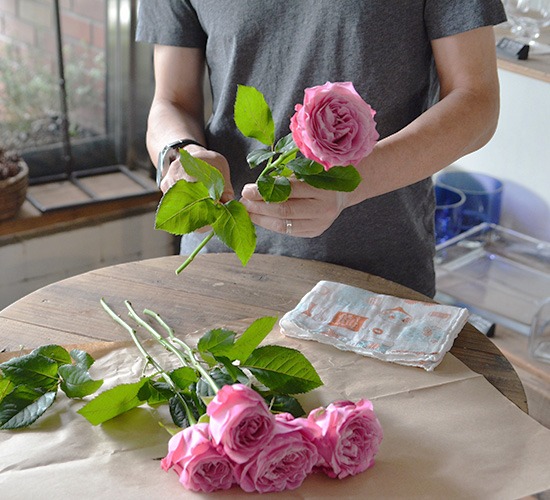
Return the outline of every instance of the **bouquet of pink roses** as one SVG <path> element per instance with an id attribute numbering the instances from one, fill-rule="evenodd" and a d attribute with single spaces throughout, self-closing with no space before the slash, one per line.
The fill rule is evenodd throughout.
<path id="1" fill-rule="evenodd" d="M 374 457 L 378 451 L 383 433 L 370 401 L 362 399 L 357 404 L 347 401 L 334 402 L 326 408 L 319 408 L 310 412 L 307 418 L 296 418 L 288 413 L 273 415 L 269 410 L 263 398 L 251 388 L 241 384 L 225 385 L 209 404 L 207 410 L 209 421 L 190 426 L 173 436 L 170 441 L 168 454 L 160 463 L 165 470 L 174 469 L 187 489 L 209 492 L 238 485 L 246 492 L 256 491 L 262 493 L 298 488 L 310 473 L 320 472 L 339 479 L 365 471 L 374 464 Z"/>

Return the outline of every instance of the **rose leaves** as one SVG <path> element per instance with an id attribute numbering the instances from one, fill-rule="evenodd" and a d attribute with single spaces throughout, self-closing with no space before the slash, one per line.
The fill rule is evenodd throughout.
<path id="1" fill-rule="evenodd" d="M 262 94 L 252 87 L 239 85 L 235 105 L 235 123 L 244 136 L 256 139 L 269 148 L 257 149 L 248 154 L 247 161 L 251 169 L 266 163 L 263 171 L 259 176 L 256 183 L 263 199 L 268 202 L 282 202 L 287 200 L 290 195 L 291 187 L 289 179 L 292 175 L 316 188 L 349 192 L 353 191 L 361 181 L 361 177 L 353 165 L 337 166 L 327 169 L 322 165 L 314 160 L 303 157 L 297 157 L 299 149 L 295 142 L 291 133 L 281 139 L 275 145 L 274 126 L 271 111 Z"/>
<path id="2" fill-rule="evenodd" d="M 224 179 L 219 171 L 202 160 L 193 157 L 186 151 L 182 149 L 180 153 L 181 164 L 187 173 L 196 179 L 196 182 L 189 182 L 182 179 L 175 183 L 164 195 L 157 209 L 155 227 L 176 235 L 188 234 L 206 226 L 211 226 L 214 234 L 227 246 L 233 250 L 242 262 L 243 266 L 247 263 L 254 251 L 256 244 L 256 236 L 254 227 L 246 210 L 240 202 L 232 200 L 224 204 L 220 201 L 224 188 Z M 176 272 L 181 272 L 183 266 Z"/>
<path id="3" fill-rule="evenodd" d="M 208 330 L 199 340 L 195 354 L 209 367 L 209 374 L 219 387 L 236 383 L 250 384 L 250 375 L 254 376 L 262 386 L 256 389 L 273 411 L 290 413 L 296 416 L 304 415 L 304 410 L 292 395 L 307 392 L 323 384 L 309 360 L 297 350 L 275 345 L 258 346 L 272 329 L 277 318 L 265 317 L 253 322 L 248 329 L 237 338 L 237 333 L 223 329 Z M 211 386 L 200 373 L 185 366 L 167 373 L 174 385 L 166 384 L 163 378 L 156 375 L 145 377 L 135 383 L 119 385 L 100 394 L 77 412 L 93 424 L 97 425 L 131 409 L 146 403 L 153 405 L 168 402 L 173 422 L 179 427 L 186 428 L 189 424 L 182 398 L 197 420 L 206 413 L 207 403 L 215 394 Z"/>
<path id="4" fill-rule="evenodd" d="M 1 364 L 0 387 L 0 429 L 14 429 L 26 427 L 35 422 L 55 401 L 59 388 L 70 398 L 82 398 L 95 392 L 101 387 L 103 380 L 91 380 L 88 370 L 94 361 L 90 355 L 83 351 L 74 349 L 68 352 L 62 347 L 55 345 L 48 345 L 37 348 L 29 354 L 17 357 Z"/>
<path id="5" fill-rule="evenodd" d="M 304 411 L 294 395 L 307 392 L 322 385 L 322 381 L 313 367 L 304 355 L 295 349 L 274 345 L 259 346 L 276 323 L 275 317 L 263 317 L 255 321 L 239 337 L 235 332 L 223 329 L 210 329 L 199 340 L 195 354 L 208 368 L 209 375 L 219 387 L 238 383 L 250 385 L 254 378 L 259 385 L 255 389 L 265 400 L 272 412 L 279 413 L 287 412 L 297 417 L 303 415 Z M 103 380 L 91 380 L 88 370 L 95 360 L 84 351 L 74 350 L 68 352 L 57 344 L 37 348 L 29 354 L 14 358 L 0 365 L 0 430 L 27 427 L 36 421 L 53 404 L 59 388 L 70 398 L 81 399 L 94 393 L 103 385 Z M 189 407 L 196 420 L 205 415 L 208 402 L 215 394 L 211 386 L 198 371 L 188 366 L 182 366 L 169 372 L 144 376 L 137 382 L 121 384 L 102 392 L 86 403 L 78 412 L 94 425 L 98 425 L 143 404 L 156 405 L 168 403 L 173 421 L 178 427 L 186 427 L 190 424 L 184 406 Z M 166 384 L 165 375 L 169 377 L 173 384 Z"/>

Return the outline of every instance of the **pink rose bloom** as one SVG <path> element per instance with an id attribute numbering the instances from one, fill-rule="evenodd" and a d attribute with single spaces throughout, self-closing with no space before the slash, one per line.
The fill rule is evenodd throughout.
<path id="1" fill-rule="evenodd" d="M 315 423 L 321 429 L 321 437 L 315 440 L 321 459 L 318 469 L 331 477 L 342 478 L 362 472 L 374 465 L 374 457 L 378 452 L 383 435 L 381 426 L 373 410 L 372 402 L 362 399 L 356 404 L 349 401 L 334 402 L 325 409 L 321 408 L 311 411 L 307 419 Z"/>
<path id="2" fill-rule="evenodd" d="M 306 438 L 312 442 L 321 437 L 321 430 L 319 426 L 312 420 L 305 418 L 299 417 L 295 418 L 292 414 L 285 412 L 281 413 L 275 414 L 276 421 L 285 424 L 289 429 L 293 427 L 300 429 Z"/>
<path id="3" fill-rule="evenodd" d="M 286 412 L 283 412 L 275 414 L 275 418 L 277 421 L 284 422 L 290 422 L 296 419 L 295 418 L 291 413 Z"/>
<path id="4" fill-rule="evenodd" d="M 296 113 L 291 117 L 290 128 L 294 141 L 304 156 L 321 164 L 328 170 L 334 166 L 357 165 L 360 161 L 371 153 L 379 137 L 374 119 L 375 112 L 359 95 L 351 82 L 334 83 L 328 82 L 326 84 L 306 89 L 303 105 L 299 104 L 295 106 Z"/>
<path id="5" fill-rule="evenodd" d="M 293 489 L 298 488 L 317 463 L 319 458 L 317 449 L 310 438 L 310 434 L 298 425 L 292 425 L 291 421 L 287 421 L 283 419 L 277 420 L 274 437 L 262 447 L 261 451 L 247 463 L 237 466 L 236 472 L 240 486 L 244 491 L 249 492 L 257 491 L 261 493 L 282 491 L 286 489 Z"/>
<path id="6" fill-rule="evenodd" d="M 210 418 L 210 434 L 215 444 L 222 446 L 225 453 L 236 463 L 242 463 L 246 461 L 269 442 L 274 432 L 275 418 L 268 408 L 263 398 L 254 390 L 241 384 L 224 385 L 209 404 L 207 408 L 207 413 Z"/>
<path id="7" fill-rule="evenodd" d="M 225 490 L 230 488 L 236 482 L 234 466 L 226 456 L 222 456 L 211 441 L 207 423 L 199 423 L 184 429 L 173 436 L 169 442 L 167 456 L 161 460 L 161 467 L 167 472 L 172 467 L 180 477 L 180 482 L 189 490 L 209 492 L 221 489 Z"/>

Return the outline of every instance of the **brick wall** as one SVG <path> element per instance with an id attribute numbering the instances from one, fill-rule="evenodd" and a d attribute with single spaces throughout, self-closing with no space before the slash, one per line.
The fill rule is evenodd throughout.
<path id="1" fill-rule="evenodd" d="M 16 44 L 28 50 L 37 50 L 51 54 L 55 53 L 54 31 L 55 27 L 53 2 L 49 0 L 0 0 L 0 44 Z M 97 53 L 105 51 L 105 22 L 106 0 L 60 0 L 61 25 L 65 42 L 76 46 L 85 45 Z"/>
<path id="2" fill-rule="evenodd" d="M 70 104 L 72 121 L 97 128 L 102 132 L 104 127 L 105 95 L 106 0 L 60 0 L 60 13 L 65 64 L 65 75 L 72 100 Z M 35 71 L 48 71 L 56 76 L 58 71 L 55 31 L 54 4 L 52 0 L 0 0 L 0 56 L 14 58 L 16 62 L 27 66 L 31 65 Z"/>

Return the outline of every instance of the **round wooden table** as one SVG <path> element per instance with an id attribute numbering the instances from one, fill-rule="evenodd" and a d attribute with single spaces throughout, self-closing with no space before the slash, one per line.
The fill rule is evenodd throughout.
<path id="1" fill-rule="evenodd" d="M 245 268 L 233 253 L 200 255 L 178 276 L 174 272 L 182 261 L 181 255 L 128 263 L 99 269 L 52 284 L 36 291 L 0 311 L 0 350 L 11 351 L 52 343 L 68 345 L 98 342 L 128 340 L 123 329 L 113 328 L 113 322 L 100 305 L 101 297 L 119 313 L 126 314 L 123 300 L 129 300 L 138 311 L 147 308 L 157 311 L 176 331 L 189 332 L 221 326 L 235 328 L 236 323 L 264 316 L 282 315 L 295 307 L 302 297 L 320 280 L 331 280 L 367 289 L 373 292 L 393 295 L 404 298 L 431 301 L 427 297 L 400 285 L 366 273 L 335 265 L 315 261 L 270 255 L 254 255 Z M 507 359 L 490 340 L 468 323 L 456 339 L 450 352 L 472 370 L 482 375 L 503 394 L 527 413 L 526 396 L 519 378 Z"/>

